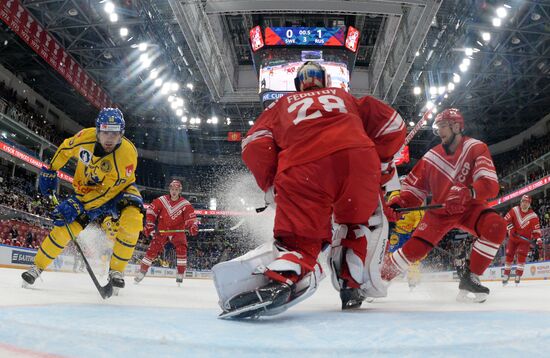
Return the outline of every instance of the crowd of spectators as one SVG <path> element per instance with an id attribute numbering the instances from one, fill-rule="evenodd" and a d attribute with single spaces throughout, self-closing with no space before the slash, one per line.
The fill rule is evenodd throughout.
<path id="1" fill-rule="evenodd" d="M 514 176 L 507 178 L 506 177 L 540 158 L 550 152 L 550 136 L 544 135 L 540 137 L 532 137 L 526 140 L 519 146 L 511 150 L 494 156 L 493 159 L 500 179 L 507 179 L 501 182 L 501 195 L 509 193 L 550 174 L 550 160 L 546 160 L 546 163 L 539 163 L 539 165 L 534 165 L 525 169 L 525 171 Z"/>
<path id="2" fill-rule="evenodd" d="M 493 158 L 500 178 L 502 178 L 523 167 L 544 155 L 550 152 L 550 136 L 546 135 L 539 137 L 532 137 L 526 140 L 519 146 L 509 151 L 495 155 Z"/>
<path id="3" fill-rule="evenodd" d="M 3 99 L 6 103 L 3 113 L 7 115 L 8 117 L 21 123 L 35 133 L 46 139 L 52 143 L 57 144 L 61 143 L 64 138 L 58 134 L 54 126 L 45 119 L 44 114 L 39 113 L 29 106 L 27 99 L 19 99 L 16 91 L 7 87 L 2 80 L 0 83 L 0 99 Z"/>
<path id="4" fill-rule="evenodd" d="M 46 201 L 34 188 L 33 184 L 35 180 L 31 177 L 19 177 L 13 178 L 0 176 L 0 205 L 4 205 L 8 207 L 28 213 L 40 216 L 46 216 L 49 207 L 46 202 Z"/>

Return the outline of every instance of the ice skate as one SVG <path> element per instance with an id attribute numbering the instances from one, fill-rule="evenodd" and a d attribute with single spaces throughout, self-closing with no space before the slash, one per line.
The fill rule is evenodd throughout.
<path id="1" fill-rule="evenodd" d="M 490 292 L 489 288 L 486 287 L 481 284 L 478 275 L 474 274 L 467 268 L 465 268 L 459 284 L 459 293 L 457 296 L 457 301 L 462 302 L 472 302 L 481 303 L 485 302 Z M 473 294 L 474 297 L 468 296 L 469 293 Z"/>
<path id="2" fill-rule="evenodd" d="M 362 303 L 366 298 L 364 291 L 358 288 L 346 288 L 340 290 L 340 296 L 342 303 L 342 310 L 356 309 L 360 308 Z"/>
<path id="3" fill-rule="evenodd" d="M 227 307 L 219 316 L 219 318 L 233 318 L 237 319 L 252 318 L 257 318 L 270 310 L 278 307 L 288 302 L 292 292 L 291 286 L 283 283 L 275 282 L 271 282 L 265 286 L 252 291 L 240 294 L 234 297 L 227 302 Z"/>
<path id="4" fill-rule="evenodd" d="M 135 284 L 139 284 L 144 278 L 146 276 L 146 272 L 139 271 L 141 272 L 136 273 L 138 274 L 134 277 L 134 282 Z"/>
<path id="5" fill-rule="evenodd" d="M 502 282 L 503 286 L 506 286 L 508 284 L 509 280 L 509 275 L 504 275 Z"/>
<path id="6" fill-rule="evenodd" d="M 516 286 L 518 286 L 520 282 L 521 278 L 521 276 L 516 275 L 515 279 L 514 283 L 515 281 Z"/>
<path id="7" fill-rule="evenodd" d="M 28 288 L 33 285 L 35 281 L 41 274 L 43 270 L 33 265 L 30 269 L 22 273 L 23 282 L 22 287 L 24 288 Z"/>
<path id="8" fill-rule="evenodd" d="M 176 282 L 178 286 L 179 287 L 180 287 L 183 281 L 184 275 L 183 273 L 179 274 L 179 272 L 176 276 Z"/>
<path id="9" fill-rule="evenodd" d="M 125 283 L 122 272 L 117 271 L 113 270 L 109 270 L 109 281 L 107 286 L 109 291 L 108 292 L 107 297 L 114 296 L 118 296 L 119 291 L 120 289 L 125 287 Z"/>

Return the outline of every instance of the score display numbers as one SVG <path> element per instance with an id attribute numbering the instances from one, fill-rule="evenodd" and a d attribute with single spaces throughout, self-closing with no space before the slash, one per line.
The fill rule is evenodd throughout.
<path id="1" fill-rule="evenodd" d="M 269 27 L 265 28 L 265 45 L 286 46 L 290 46 L 294 45 L 299 46 L 344 46 L 346 29 L 345 25 L 340 27 Z"/>

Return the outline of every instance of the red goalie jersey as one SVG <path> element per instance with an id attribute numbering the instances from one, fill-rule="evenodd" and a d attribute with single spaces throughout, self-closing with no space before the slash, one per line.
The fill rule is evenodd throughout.
<path id="1" fill-rule="evenodd" d="M 192 226 L 197 223 L 196 215 L 192 206 L 185 198 L 181 197 L 177 200 L 173 201 L 170 199 L 170 195 L 164 195 L 152 201 L 147 210 L 146 217 L 147 224 L 151 223 L 156 224 L 157 231 L 170 230 L 179 230 L 188 229 Z M 185 236 L 184 232 L 176 234 L 173 233 L 164 235 L 178 236 L 181 235 Z"/>
<path id="2" fill-rule="evenodd" d="M 519 235 L 521 237 L 529 240 L 538 239 L 542 236 L 539 219 L 537 215 L 530 209 L 525 213 L 521 210 L 519 206 L 515 206 L 506 214 L 504 218 L 508 224 L 508 230 L 509 236 L 515 236 Z"/>
<path id="3" fill-rule="evenodd" d="M 395 153 L 400 149 L 404 141 L 406 130 L 405 125 L 400 115 L 388 105 L 370 96 L 357 99 L 340 88 L 325 88 L 289 94 L 276 101 L 265 110 L 248 133 L 247 138 L 242 142 L 243 159 L 254 175 L 259 186 L 265 191 L 272 185 L 275 175 L 290 167 L 307 163 L 327 156 L 343 149 L 363 147 L 375 147 L 381 162 L 386 163 L 391 162 Z M 255 150 L 247 151 L 250 146 L 254 146 Z"/>
<path id="4" fill-rule="evenodd" d="M 499 190 L 498 180 L 494 165 L 487 145 L 478 140 L 464 136 L 455 153 L 448 155 L 441 144 L 431 149 L 416 165 L 403 182 L 402 189 L 400 196 L 406 202 L 408 207 L 419 206 L 424 201 L 430 192 L 432 193 L 432 204 L 443 204 L 447 198 L 450 188 L 458 182 L 474 189 L 475 195 L 471 203 L 481 203 L 497 195 Z"/>

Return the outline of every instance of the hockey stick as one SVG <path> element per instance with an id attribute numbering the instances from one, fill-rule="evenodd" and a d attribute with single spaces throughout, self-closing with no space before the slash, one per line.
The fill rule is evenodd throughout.
<path id="1" fill-rule="evenodd" d="M 184 233 L 188 234 L 190 233 L 189 230 L 179 230 L 175 229 L 177 230 L 160 230 L 157 232 L 162 233 Z M 215 229 L 199 229 L 199 232 L 210 232 L 214 230 Z"/>
<path id="2" fill-rule="evenodd" d="M 265 205 L 264 207 L 260 207 L 255 209 L 256 213 L 260 213 L 264 211 L 268 208 L 269 205 Z"/>
<path id="3" fill-rule="evenodd" d="M 412 139 L 420 129 L 421 129 L 425 122 L 427 117 L 433 112 L 433 108 L 435 108 L 435 104 L 439 102 L 443 98 L 445 94 L 441 95 L 439 95 L 434 101 L 434 106 L 426 111 L 418 122 L 409 133 L 407 136 L 403 145 L 404 146 L 408 145 Z"/>
<path id="4" fill-rule="evenodd" d="M 444 208 L 444 205 L 442 204 L 438 204 L 436 205 L 431 205 L 415 207 L 407 208 L 399 208 L 393 209 L 397 212 L 408 212 L 415 211 L 428 210 L 432 210 L 437 209 Z"/>
<path id="5" fill-rule="evenodd" d="M 109 298 L 112 294 L 112 287 L 109 283 L 105 286 L 101 286 L 90 265 L 75 237 L 72 231 L 67 223 L 65 221 L 65 226 L 74 244 L 82 258 L 85 264 L 87 270 L 95 286 L 103 299 Z M 54 205 L 59 205 L 59 201 L 54 191 L 51 196 Z"/>
<path id="6" fill-rule="evenodd" d="M 531 247 L 536 247 L 536 243 L 533 243 L 531 240 L 524 236 L 517 234 L 516 236 L 521 239 L 530 244 Z"/>

